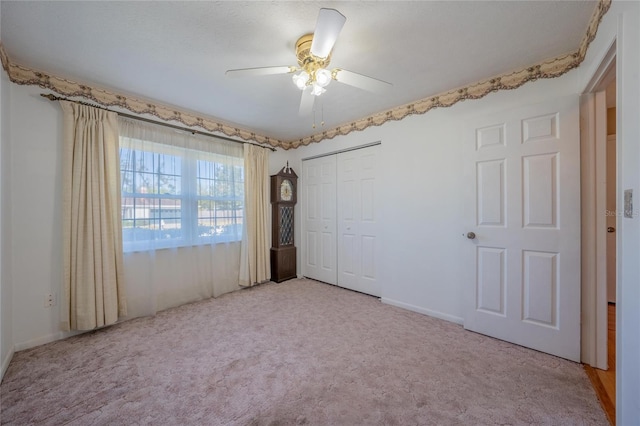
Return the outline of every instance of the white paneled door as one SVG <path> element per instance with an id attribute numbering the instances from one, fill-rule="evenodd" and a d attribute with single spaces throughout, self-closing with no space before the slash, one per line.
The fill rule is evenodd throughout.
<path id="1" fill-rule="evenodd" d="M 337 284 L 336 250 L 336 155 L 303 161 L 303 190 L 301 194 L 303 198 L 302 212 L 303 216 L 304 250 L 302 267 L 304 276 L 332 284 Z"/>
<path id="2" fill-rule="evenodd" d="M 337 181 L 338 231 L 338 285 L 347 288 L 380 297 L 381 292 L 377 268 L 379 260 L 380 243 L 378 239 L 379 209 L 377 205 L 379 201 L 377 190 L 377 165 L 379 145 L 351 151 L 338 154 Z"/>
<path id="3" fill-rule="evenodd" d="M 466 293 L 464 325 L 467 329 L 575 361 L 580 361 L 580 195 L 579 106 L 577 97 L 570 97 L 485 117 L 470 125 L 465 138 L 466 165 L 468 188 L 467 227 L 464 231 L 468 284 Z"/>
<path id="4" fill-rule="evenodd" d="M 379 206 L 377 167 L 379 144 L 303 161 L 302 197 L 303 233 L 303 274 L 307 277 L 379 297 L 381 293 L 377 268 L 381 246 L 378 236 Z"/>

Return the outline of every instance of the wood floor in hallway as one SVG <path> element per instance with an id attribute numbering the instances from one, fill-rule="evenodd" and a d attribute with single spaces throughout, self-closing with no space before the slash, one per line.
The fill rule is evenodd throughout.
<path id="1" fill-rule="evenodd" d="M 616 392 L 616 304 L 609 304 L 608 307 L 608 363 L 609 369 L 605 371 L 585 365 L 585 369 L 595 389 L 599 399 L 604 409 L 611 424 L 615 426 L 616 422 L 615 410 Z"/>

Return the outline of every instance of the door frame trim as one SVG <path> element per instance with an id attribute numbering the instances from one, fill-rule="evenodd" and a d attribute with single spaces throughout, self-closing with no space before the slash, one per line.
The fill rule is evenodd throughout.
<path id="1" fill-rule="evenodd" d="M 607 141 L 606 120 L 606 102 L 602 93 L 617 75 L 612 71 L 616 66 L 616 40 L 614 39 L 581 96 L 580 116 L 581 120 L 581 221 L 582 225 L 581 236 L 581 281 L 581 362 L 603 370 L 608 369 L 607 360 L 608 316 L 607 312 L 606 269 L 606 219 L 605 215 L 606 205 L 606 189 L 601 183 L 606 176 L 606 145 Z"/>

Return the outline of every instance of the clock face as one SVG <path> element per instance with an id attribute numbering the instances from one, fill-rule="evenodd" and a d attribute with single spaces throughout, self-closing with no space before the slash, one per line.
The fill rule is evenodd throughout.
<path id="1" fill-rule="evenodd" d="M 287 179 L 284 179 L 281 184 L 280 189 L 280 198 L 284 201 L 291 201 L 293 197 L 293 187 L 291 181 Z"/>

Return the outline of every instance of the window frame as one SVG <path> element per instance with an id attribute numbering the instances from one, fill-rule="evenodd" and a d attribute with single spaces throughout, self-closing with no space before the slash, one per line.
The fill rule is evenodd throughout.
<path id="1" fill-rule="evenodd" d="M 124 136 L 119 136 L 130 140 L 124 144 L 120 143 L 120 154 L 123 149 L 132 151 L 133 165 L 127 163 L 128 169 L 123 168 L 122 158 L 120 158 L 120 166 L 121 180 L 124 173 L 132 173 L 131 192 L 125 192 L 121 185 L 121 199 L 123 249 L 125 253 L 132 252 L 196 246 L 211 244 L 237 242 L 241 241 L 245 215 L 244 206 L 244 188 L 245 170 L 243 157 L 222 154 L 174 146 L 152 141 L 140 140 Z M 136 219 L 135 214 L 135 200 L 178 200 L 180 204 L 180 237 L 163 239 L 159 238 L 140 240 L 125 240 L 125 221 L 133 221 L 134 229 L 136 220 L 150 220 L 146 218 Z M 138 192 L 135 182 L 136 170 L 135 171 L 136 157 L 139 152 L 153 153 L 153 155 L 170 155 L 180 159 L 180 189 L 178 194 L 159 193 L 160 186 L 158 183 L 157 193 Z M 213 233 L 209 236 L 201 235 L 201 219 L 199 207 L 200 201 L 219 202 L 230 202 L 236 204 L 231 219 L 234 232 L 221 234 Z M 200 180 L 208 180 L 214 183 L 223 181 L 214 177 L 199 176 L 198 162 L 210 163 L 210 167 L 231 167 L 231 180 L 227 181 L 233 187 L 229 196 L 212 195 L 198 195 L 198 184 Z M 124 218 L 124 200 L 132 200 L 134 214 L 133 218 Z M 153 175 L 154 185 L 161 174 L 158 163 L 158 169 L 143 172 Z M 216 215 L 213 221 L 218 221 Z M 166 174 L 173 177 L 178 175 Z"/>

